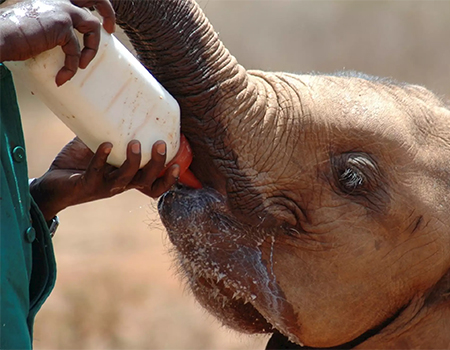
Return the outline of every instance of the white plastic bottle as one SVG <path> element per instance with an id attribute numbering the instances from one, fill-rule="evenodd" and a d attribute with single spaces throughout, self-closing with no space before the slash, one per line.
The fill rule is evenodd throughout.
<path id="1" fill-rule="evenodd" d="M 56 73 L 63 67 L 65 56 L 60 46 L 25 61 L 3 62 L 12 71 L 14 78 L 21 79 L 29 88 L 37 96 L 94 152 L 102 142 L 109 141 L 114 145 L 107 162 L 118 167 L 125 161 L 128 142 L 134 139 L 141 141 L 142 156 L 141 167 L 150 160 L 152 145 L 159 140 L 164 140 L 167 145 L 167 163 L 177 154 L 180 140 L 180 111 L 176 101 L 120 42 L 102 28 L 100 46 L 97 54 L 85 70 L 79 69 L 72 79 L 58 88 L 55 82 Z"/>

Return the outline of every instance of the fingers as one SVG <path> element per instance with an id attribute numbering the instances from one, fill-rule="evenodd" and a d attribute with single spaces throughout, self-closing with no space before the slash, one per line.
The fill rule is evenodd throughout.
<path id="1" fill-rule="evenodd" d="M 80 54 L 80 47 L 76 36 L 72 28 L 67 31 L 63 41 L 60 45 L 66 55 L 64 67 L 59 71 L 55 80 L 58 86 L 62 85 L 73 77 L 77 71 L 78 67 L 82 69 L 86 68 L 96 55 L 100 42 L 100 23 L 98 19 L 89 12 L 79 7 L 72 6 L 70 13 L 73 24 L 73 28 L 83 34 L 83 48 Z M 114 32 L 115 28 L 115 14 L 111 4 L 108 0 L 98 0 L 94 1 L 84 0 L 73 0 L 72 3 L 78 6 L 94 6 L 104 19 L 103 27 L 110 33 Z"/>
<path id="2" fill-rule="evenodd" d="M 62 85 L 73 77 L 76 73 L 78 68 L 85 68 L 95 56 L 98 50 L 100 39 L 100 21 L 88 11 L 76 6 L 94 6 L 103 17 L 105 29 L 109 32 L 114 32 L 115 15 L 111 4 L 106 0 L 72 0 L 72 4 L 68 2 L 51 1 L 45 2 L 45 7 L 39 2 L 30 1 L 27 5 L 12 5 L 10 9 L 2 13 L 2 33 L 1 38 L 5 47 L 11 48 L 1 51 L 0 56 L 1 60 L 24 60 L 39 54 L 56 46 L 61 46 L 65 55 L 64 65 L 58 73 L 55 79 L 58 86 Z M 82 51 L 75 33 L 75 29 L 84 34 Z"/>
<path id="3" fill-rule="evenodd" d="M 136 188 L 140 189 L 147 188 L 151 188 L 154 182 L 164 169 L 166 156 L 166 144 L 162 141 L 157 141 L 152 147 L 152 153 L 150 161 L 145 165 L 133 180 L 130 185 Z"/>
<path id="4" fill-rule="evenodd" d="M 120 168 L 116 169 L 107 176 L 107 180 L 114 182 L 114 185 L 111 190 L 112 190 L 113 194 L 118 193 L 124 191 L 139 170 L 141 159 L 141 149 L 139 141 L 133 140 L 128 144 L 127 149 L 127 158 Z"/>
<path id="5" fill-rule="evenodd" d="M 64 65 L 57 74 L 55 79 L 57 86 L 60 86 L 72 78 L 77 71 L 78 67 L 85 68 L 95 56 L 97 52 L 100 39 L 100 25 L 98 19 L 88 12 L 71 5 L 68 11 L 73 25 L 66 25 L 63 29 L 58 43 L 65 54 L 65 60 Z M 84 47 L 81 52 L 78 39 L 73 28 L 84 34 Z"/>
<path id="6" fill-rule="evenodd" d="M 150 189 L 141 189 L 141 193 L 142 192 L 151 197 L 154 198 L 161 196 L 164 193 L 168 191 L 171 187 L 177 183 L 180 172 L 180 168 L 178 164 L 174 164 L 164 173 L 163 177 L 156 179 Z"/>
<path id="7" fill-rule="evenodd" d="M 122 192 L 127 189 L 128 186 L 138 172 L 141 160 L 141 149 L 139 141 L 133 140 L 127 145 L 127 158 L 123 164 L 118 168 L 113 167 L 106 163 L 112 148 L 112 144 L 107 142 L 100 145 L 90 162 L 83 177 L 87 191 L 91 193 L 93 198 L 97 199 L 109 197 Z"/>
<path id="8" fill-rule="evenodd" d="M 81 7 L 94 7 L 97 11 L 103 18 L 103 26 L 106 31 L 111 34 L 115 31 L 115 13 L 113 8 L 111 4 L 108 0 L 72 0 L 71 2 L 75 5 Z"/>
<path id="9" fill-rule="evenodd" d="M 106 31 L 111 34 L 115 31 L 115 19 L 116 21 L 114 9 L 111 4 L 108 0 L 97 0 L 94 6 L 99 14 L 103 17 L 103 26 Z"/>
<path id="10" fill-rule="evenodd" d="M 80 55 L 80 49 L 79 45 L 78 40 L 73 30 L 69 29 L 66 33 L 64 40 L 61 44 L 62 49 L 65 54 L 65 60 L 64 65 L 57 74 L 55 80 L 57 86 L 60 86 L 72 78 L 75 74 L 77 70 L 79 65 Z"/>
<path id="11" fill-rule="evenodd" d="M 86 10 L 75 6 L 70 5 L 69 13 L 72 21 L 72 26 L 68 26 L 64 32 L 62 38 L 58 44 L 61 46 L 65 55 L 65 64 L 58 73 L 55 80 L 58 86 L 62 85 L 73 77 L 77 71 L 78 67 L 82 69 L 86 68 L 93 59 L 97 53 L 100 41 L 100 22 L 96 17 Z M 83 34 L 83 48 L 80 52 L 80 46 L 74 28 Z"/>
<path id="12" fill-rule="evenodd" d="M 93 157 L 83 176 L 86 188 L 92 193 L 92 197 L 97 199 L 115 195 L 128 189 L 135 188 L 147 195 L 154 198 L 161 195 L 172 187 L 177 182 L 180 172 L 180 166 L 176 163 L 166 170 L 162 176 L 161 175 L 165 167 L 166 153 L 166 146 L 163 141 L 159 141 L 154 144 L 152 148 L 152 159 L 139 171 L 141 159 L 141 150 L 140 143 L 135 140 L 129 143 L 127 147 L 127 158 L 120 168 L 114 168 L 106 164 L 107 158 L 113 146 L 109 143 L 105 143 L 101 144 Z"/>
<path id="13" fill-rule="evenodd" d="M 160 176 L 164 170 L 166 158 L 166 144 L 162 141 L 158 141 L 153 146 L 151 160 L 138 172 L 133 180 L 130 184 L 130 187 L 135 188 L 147 195 L 154 198 L 161 195 L 172 187 L 177 182 L 180 171 L 179 165 L 175 164 L 165 171 L 164 175 Z"/>
<path id="14" fill-rule="evenodd" d="M 84 47 L 81 52 L 81 56 L 79 62 L 79 67 L 82 69 L 86 68 L 95 56 L 97 53 L 100 41 L 100 23 L 98 19 L 89 12 L 85 10 L 78 8 L 74 8 L 76 9 L 72 15 L 73 27 L 83 34 L 83 43 Z"/>
<path id="15" fill-rule="evenodd" d="M 84 178 L 85 178 L 86 182 L 96 184 L 101 184 L 104 180 L 104 174 L 106 162 L 109 155 L 112 149 L 112 143 L 106 142 L 100 145 L 91 160 L 86 170 Z"/>

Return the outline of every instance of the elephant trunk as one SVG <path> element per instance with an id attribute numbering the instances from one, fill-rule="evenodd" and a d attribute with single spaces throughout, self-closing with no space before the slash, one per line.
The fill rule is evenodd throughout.
<path id="1" fill-rule="evenodd" d="M 136 50 L 139 59 L 154 76 L 175 98 L 180 105 L 182 116 L 182 131 L 190 142 L 195 156 L 191 168 L 204 185 L 214 188 L 228 197 L 231 208 L 240 208 L 239 212 L 247 221 L 253 216 L 258 222 L 258 212 L 247 213 L 242 208 L 266 207 L 263 187 L 270 184 L 270 176 L 256 176 L 272 166 L 267 163 L 267 156 L 275 151 L 280 144 L 284 147 L 288 144 L 289 135 L 297 129 L 289 127 L 293 118 L 283 118 L 282 114 L 289 110 L 293 100 L 298 97 L 286 81 L 276 75 L 259 72 L 247 72 L 225 48 L 200 8 L 193 0 L 110 0 L 115 8 L 118 23 L 124 30 Z M 250 201 L 262 203 L 248 205 Z M 262 182 L 254 183 L 256 177 Z M 258 154 L 258 159 L 251 158 Z"/>
<path id="2" fill-rule="evenodd" d="M 201 10 L 195 2 L 176 0 L 141 0 L 137 1 L 123 0 L 111 0 L 116 12 L 118 24 L 123 28 L 134 47 L 140 60 L 162 85 L 177 99 L 180 104 L 184 115 L 194 116 L 200 119 L 206 119 L 213 106 L 229 92 L 237 93 L 245 87 L 246 72 L 229 53 L 224 47 Z"/>
<path id="3" fill-rule="evenodd" d="M 244 94 L 248 86 L 248 77 L 245 70 L 225 48 L 198 5 L 194 1 L 176 0 L 110 0 L 116 12 L 117 22 L 125 31 L 136 51 L 139 59 L 146 67 L 180 104 L 182 116 L 182 131 L 188 138 L 196 156 L 194 162 L 201 162 L 202 166 L 196 174 L 206 185 L 214 183 L 216 188 L 224 186 L 224 177 L 216 169 L 215 159 L 224 159 L 228 153 L 227 163 L 232 163 L 231 154 L 224 149 L 224 125 L 229 125 L 221 116 L 227 115 L 227 111 L 242 108 L 242 102 L 237 101 L 237 96 Z M 209 175 L 202 178 L 202 171 Z M 204 150 L 210 150 L 206 155 Z M 223 186 L 217 186 L 221 181 Z"/>

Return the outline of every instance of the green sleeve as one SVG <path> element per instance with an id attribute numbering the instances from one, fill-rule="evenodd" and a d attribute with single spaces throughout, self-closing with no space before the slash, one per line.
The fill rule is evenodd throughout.
<path id="1" fill-rule="evenodd" d="M 1 211 L 0 222 L 0 285 L 1 289 L 0 300 L 0 349 L 30 349 L 32 345 L 32 328 L 35 314 L 50 293 L 55 281 L 56 264 L 54 258 L 52 244 L 46 224 L 39 210 L 32 200 L 29 190 L 27 164 L 20 114 L 11 73 L 0 63 L 0 132 L 1 136 L 0 151 L 1 159 L 0 182 L 0 207 Z"/>

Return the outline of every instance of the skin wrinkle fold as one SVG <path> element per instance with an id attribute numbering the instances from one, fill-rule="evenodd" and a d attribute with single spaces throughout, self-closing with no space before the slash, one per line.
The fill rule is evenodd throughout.
<path id="1" fill-rule="evenodd" d="M 428 241 L 424 244 L 419 245 L 411 248 L 408 250 L 404 252 L 395 260 L 394 259 L 393 263 L 399 262 L 398 261 L 403 259 L 403 257 L 407 256 L 407 255 L 415 250 L 419 250 L 423 247 L 429 245 L 430 245 L 436 242 L 436 239 L 435 239 L 431 241 Z M 401 246 L 399 245 L 395 247 L 389 253 L 382 258 L 385 258 L 393 253 L 395 249 L 397 249 Z M 406 243 L 410 243 L 412 240 L 416 240 L 424 237 L 418 237 L 408 238 L 408 240 Z M 405 243 L 401 243 L 404 244 L 406 244 Z"/>
<path id="2" fill-rule="evenodd" d="M 310 117 L 309 113 L 306 113 L 299 91 L 292 86 L 288 80 L 288 77 L 279 76 L 279 79 L 285 83 L 290 88 L 289 92 L 294 93 L 295 97 L 291 96 L 292 100 L 293 100 L 297 101 L 300 108 L 300 110 L 297 114 L 294 109 L 292 112 L 295 113 L 293 117 L 291 118 L 295 119 L 302 120 L 302 123 L 304 123 L 305 119 Z M 296 140 L 293 145 L 291 152 L 288 157 L 292 160 L 293 154 L 298 147 L 301 141 L 300 142 L 301 137 L 295 137 L 295 135 L 292 135 L 291 139 Z M 302 83 L 306 88 L 306 85 L 299 79 L 296 81 Z"/>
<path id="3" fill-rule="evenodd" d="M 271 197 L 274 195 L 270 188 L 270 183 L 276 183 L 280 178 L 284 177 L 289 178 L 288 174 L 283 175 L 287 165 L 278 165 L 277 173 L 276 177 L 269 178 L 258 175 L 256 176 L 251 173 L 260 174 L 265 174 L 271 172 L 273 165 L 268 164 L 268 160 L 273 157 L 278 148 L 278 144 L 283 144 L 285 139 L 290 137 L 285 132 L 290 129 L 286 127 L 274 128 L 276 132 L 272 131 L 267 135 L 263 135 L 266 129 L 265 125 L 278 125 L 281 120 L 280 115 L 284 114 L 286 109 L 280 108 L 282 91 L 275 91 L 271 81 L 271 85 L 265 84 L 262 86 L 265 92 L 262 96 L 259 91 L 259 100 L 264 96 L 265 101 L 259 104 L 267 106 L 265 114 L 255 114 L 260 116 L 260 119 L 256 118 L 252 118 L 253 123 L 250 129 L 259 136 L 251 139 L 256 141 L 250 142 L 250 146 L 245 151 L 246 154 L 259 154 L 259 158 L 251 159 L 243 162 L 238 159 L 239 163 L 239 168 L 246 169 L 245 177 L 252 179 L 252 186 L 255 188 L 261 188 L 260 193 L 264 193 Z M 261 144 L 266 139 L 270 139 L 274 141 L 265 152 L 252 152 L 252 150 L 263 147 L 268 148 Z M 292 100 L 283 97 L 283 101 L 290 106 Z M 253 164 L 258 168 L 253 171 L 248 165 Z M 240 147 L 234 144 L 232 148 L 236 149 Z M 274 99 L 274 104 L 271 108 L 271 100 Z M 274 80 L 273 84 L 280 84 Z M 270 91 L 266 89 L 271 86 L 272 87 Z M 266 208 L 272 206 L 267 203 Z M 289 157 L 286 157 L 286 162 L 289 161 Z M 267 82 L 264 77 L 257 77 L 262 78 Z M 279 135 L 278 129 L 282 133 Z M 264 162 L 261 161 L 264 156 Z M 252 116 L 256 116 L 253 112 Z M 258 128 L 254 127 L 258 124 Z"/>
<path id="4" fill-rule="evenodd" d="M 253 170 L 247 166 L 249 164 L 258 164 L 258 170 L 255 169 L 257 174 L 265 171 L 267 171 L 260 165 L 260 161 L 253 159 L 244 160 L 244 162 L 238 158 L 238 166 L 242 169 L 246 169 L 244 175 L 241 175 L 241 178 L 247 178 L 251 179 L 254 178 L 252 174 Z M 251 185 L 255 188 L 264 188 L 264 183 L 258 183 L 256 178 L 252 182 L 255 184 Z M 266 148 L 266 145 L 263 146 L 258 143 L 257 142 L 255 147 L 259 148 L 262 147 Z M 233 149 L 240 149 L 240 147 L 233 143 Z M 259 114 L 262 118 L 266 118 L 267 114 L 261 113 L 263 114 Z M 242 188 L 245 187 L 237 183 L 236 188 Z M 251 142 L 250 146 L 250 150 L 255 149 L 251 146 L 256 143 Z M 244 199 L 244 203 L 246 201 L 250 202 L 253 200 L 249 199 L 248 200 Z M 258 99 L 261 99 L 261 94 L 259 94 Z M 253 127 L 250 129 L 258 130 Z M 230 187 L 229 192 L 233 191 Z M 246 152 L 248 155 L 248 147 Z M 260 191 L 260 193 L 264 193 L 264 191 Z M 262 96 L 267 96 L 267 93 Z M 259 125 L 258 121 L 255 122 Z M 270 149 L 266 152 L 270 152 Z M 255 115 L 254 113 L 251 115 Z M 261 178 L 260 176 L 257 178 Z M 256 194 L 257 196 L 260 194 Z"/>
<path id="5" fill-rule="evenodd" d="M 413 234 L 420 229 L 421 223 L 422 225 L 424 218 L 423 220 L 423 215 L 420 215 L 419 217 L 415 219 L 416 220 L 412 222 L 410 227 L 413 226 L 413 229 L 412 229 L 410 234 Z"/>
<path id="6" fill-rule="evenodd" d="M 282 107 L 281 97 L 279 92 L 275 93 L 276 99 L 276 103 L 277 107 L 273 107 L 274 109 L 273 120 L 268 120 L 266 123 L 275 129 L 275 134 L 269 138 L 273 140 L 272 147 L 268 150 L 266 158 L 264 162 L 260 167 L 263 169 L 267 169 L 270 171 L 270 167 L 274 167 L 274 164 L 268 164 L 269 160 L 277 154 L 280 154 L 279 149 L 284 149 L 283 145 L 285 140 L 288 139 L 288 134 L 285 138 L 285 133 L 288 129 L 280 124 L 282 120 L 281 116 L 286 116 L 285 112 Z M 279 176 L 285 172 L 286 168 L 285 164 L 279 164 L 277 167 L 281 166 L 282 170 L 278 170 Z M 276 181 L 277 177 L 272 180 Z M 284 158 L 288 158 L 285 155 Z"/>
<path id="7" fill-rule="evenodd" d="M 426 274 L 427 270 L 431 269 L 433 268 L 429 266 L 433 264 L 428 264 L 427 261 L 433 258 L 437 255 L 436 251 L 435 253 L 429 255 L 429 256 L 422 259 L 421 262 L 418 262 L 412 265 L 411 264 L 411 268 L 413 268 L 419 265 L 422 266 L 428 266 L 428 268 L 423 268 L 423 269 Z M 426 245 L 423 246 L 426 247 Z"/>
<path id="8" fill-rule="evenodd" d="M 142 24 L 145 34 L 135 35 L 134 44 L 143 47 L 141 58 L 147 66 L 177 99 L 182 107 L 182 129 L 192 144 L 195 158 L 192 169 L 205 185 L 205 192 L 185 193 L 183 188 L 176 189 L 163 199 L 160 212 L 194 293 L 203 305 L 226 324 L 250 332 L 273 331 L 272 326 L 296 342 L 303 341 L 310 346 L 329 347 L 350 342 L 359 346 L 376 348 L 385 341 L 391 329 L 403 330 L 402 320 L 408 323 L 415 298 L 419 299 L 442 278 L 450 263 L 444 255 L 450 239 L 442 233 L 449 224 L 446 214 L 450 205 L 445 194 L 450 170 L 442 161 L 448 136 L 438 128 L 449 124 L 433 95 L 415 87 L 353 73 L 332 75 L 298 76 L 282 73 L 246 72 L 225 49 L 199 9 L 190 1 L 142 1 L 153 7 L 144 22 L 140 11 L 130 21 Z M 333 159 L 346 152 L 360 152 L 374 158 L 381 171 L 379 176 L 360 162 L 350 165 L 363 173 L 362 181 L 354 181 L 351 194 L 342 194 L 333 175 Z M 222 196 L 214 205 L 196 197 L 209 191 L 217 191 Z M 426 217 L 414 233 L 415 239 L 409 238 L 419 216 Z M 364 332 L 375 329 L 378 334 L 371 333 L 358 340 Z M 402 347 L 415 344 L 405 337 Z M 276 151 L 280 144 L 286 149 L 285 155 Z M 178 208 L 180 202 L 190 203 L 186 208 Z M 297 222 L 290 221 L 289 212 L 296 217 Z M 257 321 L 264 318 L 273 326 Z M 428 140 L 425 133 L 437 134 Z M 371 343 L 374 338 L 382 342 Z"/>
<path id="9" fill-rule="evenodd" d="M 19 28 L 23 38 L 24 38 L 26 43 L 27 43 L 28 49 L 26 49 L 30 52 L 33 52 L 32 47 L 32 46 L 29 41 L 28 38 L 23 31 L 22 28 Z"/>

